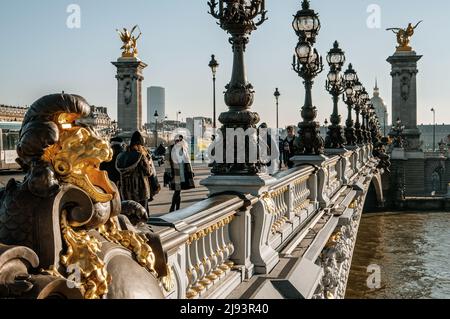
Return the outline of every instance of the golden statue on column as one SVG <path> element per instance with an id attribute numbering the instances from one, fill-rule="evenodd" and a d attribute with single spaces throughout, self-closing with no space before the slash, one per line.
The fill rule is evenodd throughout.
<path id="1" fill-rule="evenodd" d="M 414 27 L 411 22 L 406 29 L 398 28 L 388 28 L 387 31 L 393 31 L 397 36 L 397 41 L 399 45 L 397 48 L 397 51 L 403 51 L 408 52 L 412 51 L 412 49 L 409 45 L 411 37 L 414 35 L 415 29 L 424 21 L 419 21 Z"/>
<path id="2" fill-rule="evenodd" d="M 137 25 L 132 28 L 131 33 L 127 28 L 123 28 L 122 32 L 121 30 L 116 30 L 119 34 L 120 38 L 123 43 L 121 50 L 123 50 L 122 55 L 122 57 L 138 57 L 137 40 L 141 37 L 142 33 L 138 25 Z M 134 34 L 137 28 L 139 31 L 139 35 L 136 37 Z"/>

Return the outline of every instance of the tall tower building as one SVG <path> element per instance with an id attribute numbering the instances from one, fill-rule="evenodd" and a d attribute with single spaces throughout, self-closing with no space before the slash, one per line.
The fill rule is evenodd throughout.
<path id="1" fill-rule="evenodd" d="M 166 113 L 165 112 L 165 88 L 161 87 L 156 87 L 152 86 L 147 89 L 147 123 L 155 123 L 156 121 L 154 115 L 156 110 L 159 116 L 157 121 L 164 121 Z"/>
<path id="2" fill-rule="evenodd" d="M 388 117 L 388 113 L 387 106 L 383 99 L 383 98 L 380 97 L 380 91 L 378 87 L 377 81 L 376 81 L 373 94 L 373 99 L 372 97 L 371 101 L 375 109 L 376 114 L 379 120 L 382 127 L 383 132 L 390 133 L 385 128 L 389 126 Z"/>

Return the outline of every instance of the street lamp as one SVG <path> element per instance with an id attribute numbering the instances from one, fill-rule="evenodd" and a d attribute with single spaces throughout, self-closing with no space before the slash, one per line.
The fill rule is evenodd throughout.
<path id="1" fill-rule="evenodd" d="M 168 121 L 168 117 L 167 114 L 164 118 L 164 120 L 162 124 L 163 124 L 162 127 L 162 133 L 164 140 L 166 136 L 166 130 L 165 132 L 166 127 L 167 119 Z"/>
<path id="2" fill-rule="evenodd" d="M 371 144 L 372 142 L 370 120 L 371 120 L 373 104 L 371 100 L 369 99 L 368 99 L 364 109 L 364 114 L 363 114 L 365 122 L 365 141 L 367 144 Z"/>
<path id="3" fill-rule="evenodd" d="M 226 136 L 227 129 L 255 129 L 260 119 L 258 114 L 251 111 L 251 107 L 254 101 L 254 92 L 253 87 L 248 81 L 246 73 L 244 52 L 249 41 L 250 34 L 266 21 L 265 0 L 209 0 L 208 5 L 210 9 L 208 13 L 217 20 L 220 27 L 232 36 L 228 39 L 232 46 L 233 52 L 233 68 L 231 80 L 226 87 L 225 98 L 225 102 L 229 109 L 228 111 L 221 114 L 219 120 L 223 125 L 221 129 L 222 133 L 221 143 L 224 147 L 223 158 L 215 163 L 212 172 L 215 175 L 255 175 L 259 173 L 262 165 L 257 155 L 256 160 L 249 160 L 255 156 L 250 156 L 250 144 L 257 140 L 256 134 L 256 130 L 245 144 L 245 148 L 240 152 L 245 152 L 245 161 L 238 163 L 238 154 L 234 154 L 234 160 L 227 160 L 226 152 L 228 147 L 234 150 L 238 148 L 238 144 L 234 139 L 228 142 Z"/>
<path id="4" fill-rule="evenodd" d="M 339 115 L 338 106 L 339 97 L 345 90 L 344 80 L 341 71 L 346 59 L 345 54 L 339 47 L 339 43 L 335 41 L 332 49 L 328 52 L 327 61 L 330 67 L 330 71 L 328 74 L 326 84 L 326 90 L 333 96 L 333 112 L 330 118 L 331 124 L 328 129 L 327 136 L 325 143 L 325 147 L 328 149 L 342 149 L 345 143 L 345 139 L 343 129 L 341 125 L 341 116 Z"/>
<path id="5" fill-rule="evenodd" d="M 177 121 L 176 120 L 177 124 L 177 128 L 179 128 L 180 127 L 180 123 L 179 118 L 181 115 L 182 114 L 181 111 L 178 111 L 176 115 Z"/>
<path id="6" fill-rule="evenodd" d="M 315 121 L 317 114 L 317 109 L 312 103 L 312 88 L 314 78 L 323 71 L 323 65 L 322 58 L 318 52 L 314 47 L 314 43 L 321 27 L 319 16 L 314 11 L 310 9 L 310 4 L 308 0 L 303 0 L 302 7 L 294 17 L 293 28 L 299 39 L 295 52 L 292 65 L 294 70 L 300 77 L 304 79 L 305 92 L 305 102 L 301 114 L 303 122 L 299 124 L 299 136 L 295 139 L 295 144 L 297 148 L 298 155 L 320 155 L 324 153 L 324 142 L 320 134 L 320 124 Z"/>
<path id="7" fill-rule="evenodd" d="M 216 60 L 214 55 L 211 56 L 211 61 L 209 62 L 209 66 L 211 69 L 213 77 L 213 128 L 216 129 L 216 75 L 219 64 Z"/>
<path id="8" fill-rule="evenodd" d="M 432 107 L 431 112 L 433 112 L 433 153 L 436 152 L 436 146 L 435 148 L 436 144 L 436 120 L 435 118 L 436 112 L 434 108 L 433 109 Z"/>
<path id="9" fill-rule="evenodd" d="M 274 94 L 276 101 L 276 127 L 278 131 L 279 129 L 279 98 L 281 95 L 278 88 L 277 87 L 274 93 Z"/>
<path id="10" fill-rule="evenodd" d="M 355 133 L 354 122 L 352 118 L 352 109 L 354 104 L 356 100 L 356 95 L 354 90 L 354 86 L 358 79 L 357 73 L 353 68 L 352 64 L 350 64 L 344 74 L 344 85 L 345 89 L 344 94 L 344 101 L 347 105 L 348 109 L 348 116 L 346 122 L 345 134 L 346 142 L 346 146 L 350 146 L 352 147 L 356 146 L 356 141 L 357 141 Z"/>
<path id="11" fill-rule="evenodd" d="M 365 122 L 366 110 L 367 104 L 370 99 L 370 97 L 365 88 L 364 87 L 359 95 L 359 109 L 361 116 L 362 122 L 361 120 L 360 129 L 360 137 L 359 135 L 360 141 L 359 139 L 360 144 L 364 144 L 367 143 L 367 139 Z"/>
<path id="12" fill-rule="evenodd" d="M 359 80 L 358 78 L 358 80 L 354 85 L 353 89 L 355 93 L 355 101 L 354 105 L 356 121 L 355 119 L 355 133 L 357 145 L 361 145 L 362 143 L 362 135 L 360 119 L 359 114 L 360 116 L 361 108 L 361 101 L 360 96 L 362 92 L 363 88 L 363 86 Z"/>
<path id="13" fill-rule="evenodd" d="M 159 147 L 158 146 L 158 121 L 159 115 L 157 109 L 154 114 L 155 120 L 155 148 Z"/>

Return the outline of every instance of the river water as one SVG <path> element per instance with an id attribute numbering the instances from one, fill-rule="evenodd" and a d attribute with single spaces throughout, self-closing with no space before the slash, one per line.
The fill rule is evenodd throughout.
<path id="1" fill-rule="evenodd" d="M 403 213 L 401 214 L 388 214 L 364 215 L 361 222 L 348 285 L 346 298 L 371 299 L 419 299 L 440 298 L 450 299 L 450 213 Z M 369 288 L 371 282 L 380 283 L 379 288 Z M 372 273 L 371 279 L 378 278 L 382 280 L 369 280 L 368 286 L 367 282 Z M 373 268 L 369 274 L 368 269 L 371 264 Z"/>

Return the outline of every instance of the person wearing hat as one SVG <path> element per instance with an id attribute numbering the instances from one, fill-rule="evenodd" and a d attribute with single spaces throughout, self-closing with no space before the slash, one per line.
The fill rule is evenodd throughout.
<path id="1" fill-rule="evenodd" d="M 116 169 L 120 172 L 119 189 L 121 194 L 122 200 L 131 200 L 140 203 L 148 212 L 148 203 L 152 196 L 152 187 L 151 178 L 156 176 L 156 172 L 150 155 L 144 146 L 144 140 L 142 136 L 139 132 L 135 132 L 132 137 L 130 144 L 126 152 L 119 154 L 116 161 Z"/>
<path id="2" fill-rule="evenodd" d="M 170 190 L 174 191 L 170 212 L 172 212 L 180 209 L 181 201 L 181 191 L 195 188 L 194 178 L 194 174 L 191 166 L 189 152 L 189 147 L 182 135 L 176 137 L 174 142 L 168 149 L 166 155 L 164 181 L 164 185 L 170 187 Z"/>
<path id="3" fill-rule="evenodd" d="M 110 140 L 110 145 L 113 151 L 113 156 L 111 161 L 109 162 L 104 162 L 100 165 L 100 169 L 107 172 L 108 174 L 109 179 L 117 185 L 120 179 L 120 172 L 117 170 L 116 165 L 116 160 L 119 154 L 120 154 L 125 151 L 123 139 L 119 137 L 115 137 Z"/>

